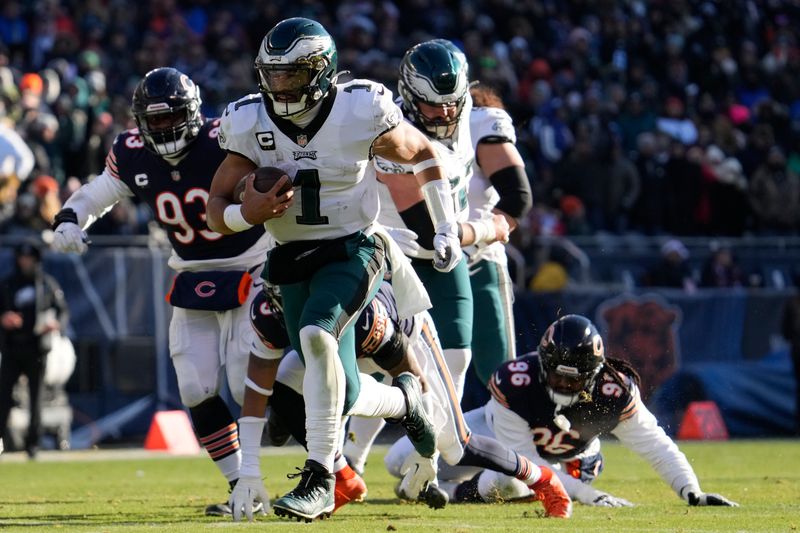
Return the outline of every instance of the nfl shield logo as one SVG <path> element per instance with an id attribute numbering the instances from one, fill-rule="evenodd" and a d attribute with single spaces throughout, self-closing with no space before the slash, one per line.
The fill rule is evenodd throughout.
<path id="1" fill-rule="evenodd" d="M 307 141 L 307 136 L 304 134 L 300 134 L 302 135 L 297 135 L 297 144 L 302 147 L 304 147 L 307 145 L 308 139 Z"/>
<path id="2" fill-rule="evenodd" d="M 172 170 L 171 172 L 171 176 L 172 180 L 176 182 L 180 180 L 181 178 L 180 172 L 177 170 Z"/>

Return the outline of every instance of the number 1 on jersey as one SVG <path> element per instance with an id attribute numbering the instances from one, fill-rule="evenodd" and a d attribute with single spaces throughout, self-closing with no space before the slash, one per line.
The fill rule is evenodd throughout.
<path id="1" fill-rule="evenodd" d="M 317 169 L 300 169 L 296 173 L 293 185 L 301 187 L 301 215 L 296 216 L 296 223 L 304 225 L 323 225 L 329 223 L 327 216 L 322 216 L 320 212 L 320 190 L 321 186 Z"/>

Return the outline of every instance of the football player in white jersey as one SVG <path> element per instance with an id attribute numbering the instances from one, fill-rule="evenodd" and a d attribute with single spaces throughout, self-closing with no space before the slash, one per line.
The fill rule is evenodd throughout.
<path id="1" fill-rule="evenodd" d="M 188 408 L 199 439 L 232 487 L 237 482 L 241 460 L 237 425 L 228 407 L 218 394 L 224 378 L 238 404 L 243 402 L 245 374 L 253 331 L 249 324 L 249 306 L 256 291 L 249 290 L 272 240 L 261 227 L 229 236 L 211 231 L 206 223 L 205 208 L 214 172 L 226 155 L 218 146 L 219 119 L 203 119 L 200 113 L 201 100 L 199 89 L 188 76 L 173 68 L 164 67 L 148 72 L 134 91 L 132 109 L 138 128 L 120 133 L 108 155 L 104 172 L 72 194 L 55 218 L 53 248 L 58 251 L 84 253 L 88 248 L 84 231 L 121 199 L 136 195 L 151 208 L 159 225 L 166 231 L 172 245 L 169 266 L 178 272 L 168 298 L 173 307 L 169 330 L 170 354 L 176 373 L 181 401 Z M 205 509 L 208 515 L 231 515 L 227 504 L 212 504 Z"/>
<path id="2" fill-rule="evenodd" d="M 443 162 L 451 184 L 456 218 L 459 222 L 457 230 L 462 245 L 507 241 L 509 225 L 501 215 L 478 220 L 469 220 L 467 193 L 474 156 L 469 124 L 472 101 L 468 91 L 467 64 L 464 54 L 446 39 L 436 39 L 418 44 L 407 51 L 400 65 L 398 87 L 406 120 L 430 138 Z M 473 304 L 466 262 L 461 262 L 450 272 L 439 272 L 430 266 L 430 259 L 435 253 L 433 240 L 435 225 L 428 215 L 423 197 L 418 190 L 410 186 L 406 175 L 413 169 L 408 165 L 396 165 L 377 157 L 375 162 L 381 184 L 381 207 L 380 222 L 387 227 L 409 229 L 417 235 L 413 242 L 399 239 L 430 296 L 433 306 L 430 312 L 437 326 L 447 362 L 460 399 L 463 392 L 464 377 L 471 358 Z"/>
<path id="3" fill-rule="evenodd" d="M 522 158 L 514 145 L 516 138 L 512 119 L 504 109 L 502 101 L 491 89 L 481 84 L 470 88 L 473 104 L 470 120 L 471 141 L 476 154 L 468 190 L 470 220 L 488 220 L 495 214 L 503 215 L 512 231 L 517 227 L 519 219 L 526 215 L 532 204 L 531 188 Z M 471 372 L 462 405 L 467 409 L 481 405 L 488 400 L 486 386 L 491 375 L 500 364 L 516 357 L 513 310 L 513 287 L 508 270 L 504 243 L 496 242 L 487 245 L 483 244 L 466 248 L 474 307 Z"/>
<path id="4" fill-rule="evenodd" d="M 334 476 L 332 472 L 342 416 L 360 396 L 352 323 L 369 301 L 382 281 L 387 253 L 391 259 L 394 281 L 408 279 L 406 290 L 397 290 L 409 312 L 416 304 L 427 305 L 427 297 L 410 276 L 402 276 L 402 254 L 390 238 L 375 234 L 378 209 L 377 181 L 371 159 L 378 155 L 401 164 L 413 164 L 412 188 L 422 191 L 435 224 L 433 267 L 447 272 L 460 263 L 461 254 L 451 188 L 434 148 L 425 136 L 405 122 L 388 89 L 367 79 L 336 84 L 337 53 L 333 39 L 319 23 L 302 17 L 283 20 L 266 34 L 255 62 L 260 94 L 249 95 L 228 106 L 221 120 L 219 143 L 229 153 L 215 175 L 208 207 L 209 226 L 226 235 L 263 223 L 279 244 L 269 254 L 262 277 L 279 286 L 284 300 L 284 315 L 291 344 L 299 349 L 306 365 L 303 389 L 315 393 L 306 395 L 308 458 L 297 487 L 272 504 L 277 515 L 309 519 L 329 515 L 334 506 Z M 393 417 L 405 417 L 404 425 L 423 456 L 435 452 L 435 436 L 423 410 L 416 409 L 420 384 L 411 380 L 392 396 Z M 233 203 L 232 192 L 241 178 L 262 166 L 281 166 L 288 173 L 266 194 L 256 191 L 249 176 L 241 204 Z M 239 425 L 263 425 L 263 418 L 246 416 Z M 293 190 L 279 194 L 291 176 Z"/>

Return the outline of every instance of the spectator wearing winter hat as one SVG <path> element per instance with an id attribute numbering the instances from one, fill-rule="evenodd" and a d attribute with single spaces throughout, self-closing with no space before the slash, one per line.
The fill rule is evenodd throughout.
<path id="1" fill-rule="evenodd" d="M 49 225 L 53 223 L 55 216 L 61 209 L 62 205 L 59 194 L 59 187 L 58 182 L 51 176 L 41 175 L 34 179 L 30 187 L 31 191 L 38 201 L 39 207 L 39 215 L 42 220 Z"/>
<path id="2" fill-rule="evenodd" d="M 679 239 L 670 239 L 663 243 L 660 250 L 661 254 L 661 260 L 646 272 L 644 282 L 645 286 L 675 288 L 681 288 L 689 293 L 696 292 L 696 286 L 688 263 L 689 251 Z"/>

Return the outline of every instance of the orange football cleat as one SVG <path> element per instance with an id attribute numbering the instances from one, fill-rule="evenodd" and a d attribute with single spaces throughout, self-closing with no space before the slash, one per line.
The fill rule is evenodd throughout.
<path id="1" fill-rule="evenodd" d="M 335 503 L 334 512 L 344 505 L 352 501 L 359 502 L 364 500 L 367 494 L 367 487 L 362 477 L 357 474 L 349 465 L 334 474 L 336 478 L 335 489 Z"/>
<path id="2" fill-rule="evenodd" d="M 554 474 L 551 469 L 545 466 L 540 466 L 541 472 L 541 478 L 529 488 L 535 491 L 537 499 L 542 501 L 545 511 L 546 516 L 550 517 L 567 518 L 571 517 L 572 507 L 572 502 L 565 488 L 557 475 Z"/>

